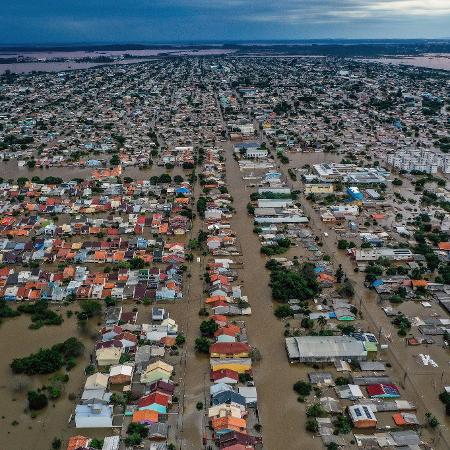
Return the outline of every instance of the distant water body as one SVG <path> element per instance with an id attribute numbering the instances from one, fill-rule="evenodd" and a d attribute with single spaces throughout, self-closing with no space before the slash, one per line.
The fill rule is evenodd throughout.
<path id="1" fill-rule="evenodd" d="M 366 59 L 363 61 L 372 62 L 379 62 L 387 64 L 400 65 L 406 65 L 425 68 L 450 71 L 450 55 L 422 55 L 424 56 L 402 57 L 394 58 L 388 57 L 382 58 Z"/>
<path id="2" fill-rule="evenodd" d="M 85 69 L 101 66 L 110 65 L 120 65 L 133 64 L 152 60 L 152 57 L 167 55 L 176 56 L 206 56 L 223 55 L 233 53 L 233 50 L 222 49 L 207 49 L 198 51 L 188 50 L 135 50 L 125 51 L 89 52 L 85 51 L 67 52 L 62 51 L 54 52 L 44 52 L 0 53 L 0 58 L 23 57 L 40 59 L 40 61 L 23 62 L 3 64 L 0 64 L 0 74 L 9 71 L 13 73 L 29 73 L 33 71 L 50 72 L 57 72 L 70 70 Z M 89 61 L 77 62 L 72 60 L 64 61 L 50 61 L 54 58 L 69 58 L 74 59 L 91 57 L 92 58 L 103 56 L 120 56 L 126 54 L 133 55 L 133 58 L 122 59 L 111 62 L 87 62 Z"/>

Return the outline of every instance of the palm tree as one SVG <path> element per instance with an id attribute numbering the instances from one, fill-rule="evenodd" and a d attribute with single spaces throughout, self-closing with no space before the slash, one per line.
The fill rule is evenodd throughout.
<path id="1" fill-rule="evenodd" d="M 322 331 L 325 326 L 326 326 L 327 322 L 326 318 L 325 317 L 325 316 L 320 315 L 322 316 L 319 316 L 317 320 L 319 325 Z"/>

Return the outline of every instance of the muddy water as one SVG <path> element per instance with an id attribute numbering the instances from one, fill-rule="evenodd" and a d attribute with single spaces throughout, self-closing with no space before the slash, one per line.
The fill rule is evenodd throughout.
<path id="1" fill-rule="evenodd" d="M 28 315 L 24 315 L 11 319 L 5 319 L 0 326 L 1 357 L 0 362 L 0 403 L 3 407 L 0 416 L 0 449 L 5 450 L 48 450 L 54 437 L 62 439 L 64 449 L 69 436 L 75 435 L 77 430 L 68 426 L 68 420 L 76 404 L 67 398 L 70 393 L 79 394 L 85 382 L 84 369 L 89 363 L 89 353 L 93 348 L 94 343 L 87 334 L 80 335 L 75 317 L 67 318 L 65 313 L 66 309 L 76 309 L 71 307 L 67 308 L 62 307 L 61 312 L 64 318 L 62 326 L 44 327 L 38 330 L 29 330 L 30 319 Z M 24 412 L 27 405 L 26 391 L 40 387 L 47 383 L 50 376 L 37 376 L 13 375 L 9 365 L 13 358 L 26 356 L 42 347 L 49 347 L 68 338 L 74 336 L 82 340 L 86 348 L 84 356 L 78 359 L 76 367 L 69 372 L 69 380 L 60 399 L 49 403 L 48 407 L 38 413 L 37 417 L 32 419 L 29 413 Z M 96 329 L 96 324 L 92 322 L 90 334 Z M 101 437 L 104 431 L 100 431 L 92 436 Z M 18 392 L 18 386 L 22 383 L 23 388 Z M 12 425 L 13 421 L 17 421 L 18 425 Z"/>
<path id="2" fill-rule="evenodd" d="M 63 62 L 38 62 L 20 63 L 0 64 L 0 74 L 10 71 L 12 73 L 20 74 L 29 73 L 34 71 L 41 72 L 57 72 L 71 70 L 75 70 L 88 69 L 108 65 L 125 65 L 151 61 L 151 59 L 137 59 L 132 60 L 116 61 L 108 63 L 80 62 L 71 61 Z"/>
<path id="3" fill-rule="evenodd" d="M 298 403 L 296 394 L 291 387 L 297 380 L 307 378 L 308 368 L 302 365 L 289 365 L 284 344 L 284 324 L 275 318 L 273 311 L 274 306 L 269 286 L 269 273 L 265 268 L 266 259 L 261 256 L 259 240 L 252 231 L 253 223 L 246 210 L 249 192 L 245 192 L 245 183 L 237 165 L 232 156 L 232 145 L 226 144 L 226 154 L 227 182 L 229 190 L 234 199 L 235 214 L 232 220 L 233 229 L 239 237 L 242 248 L 244 267 L 240 274 L 245 293 L 249 298 L 252 309 L 252 315 L 246 319 L 246 323 L 250 344 L 261 352 L 262 360 L 254 367 L 255 383 L 258 393 L 258 403 L 263 430 L 264 448 L 271 450 L 323 449 L 321 440 L 305 432 L 305 405 Z"/>
<path id="4" fill-rule="evenodd" d="M 373 62 L 380 62 L 386 64 L 401 65 L 405 65 L 419 67 L 442 70 L 450 71 L 450 55 L 423 55 L 425 56 L 409 57 L 389 58 L 367 59 L 364 61 Z"/>
<path id="5" fill-rule="evenodd" d="M 43 178 L 50 176 L 61 177 L 65 182 L 75 178 L 89 179 L 94 169 L 90 168 L 72 167 L 60 167 L 38 168 L 29 169 L 28 167 L 17 167 L 17 161 L 11 160 L 7 161 L 0 161 L 0 177 L 5 180 L 12 179 L 16 179 L 19 177 L 27 177 L 31 179 L 34 175 Z M 126 177 L 130 177 L 136 180 L 148 179 L 154 175 L 160 175 L 163 173 L 169 173 L 172 177 L 175 175 L 181 175 L 185 177 L 187 172 L 179 167 L 175 167 L 172 171 L 156 165 L 145 169 L 133 166 L 127 167 L 123 167 L 122 174 L 122 178 Z"/>

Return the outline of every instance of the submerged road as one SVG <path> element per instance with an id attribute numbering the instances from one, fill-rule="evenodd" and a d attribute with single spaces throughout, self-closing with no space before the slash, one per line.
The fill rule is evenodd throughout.
<path id="1" fill-rule="evenodd" d="M 246 207 L 251 192 L 246 190 L 246 183 L 233 156 L 233 145 L 228 142 L 223 145 L 225 151 L 228 189 L 233 198 L 236 211 L 231 221 L 232 228 L 238 237 L 241 246 L 244 269 L 240 271 L 244 294 L 248 296 L 252 309 L 252 315 L 245 319 L 249 343 L 260 351 L 262 357 L 260 362 L 254 365 L 254 378 L 257 389 L 259 410 L 265 449 L 276 450 L 323 449 L 322 441 L 305 431 L 305 406 L 297 401 L 297 396 L 293 390 L 293 384 L 300 379 L 306 379 L 308 370 L 305 366 L 289 364 L 284 346 L 284 324 L 273 315 L 273 304 L 269 282 L 269 271 L 264 267 L 267 259 L 260 254 L 260 243 L 257 235 L 253 233 L 253 220 L 247 213 Z"/>

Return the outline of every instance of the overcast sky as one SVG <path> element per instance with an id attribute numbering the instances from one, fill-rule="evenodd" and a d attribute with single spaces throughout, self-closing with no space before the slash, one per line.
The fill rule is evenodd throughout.
<path id="1" fill-rule="evenodd" d="M 450 37 L 450 0 L 3 0 L 0 15 L 0 43 L 93 42 L 131 42 L 201 40 L 295 39 L 328 38 L 433 38 Z"/>

